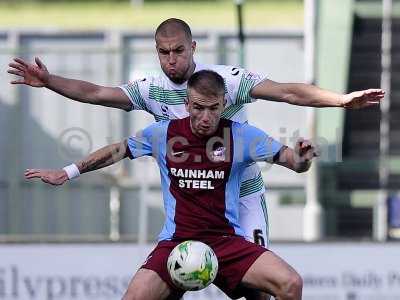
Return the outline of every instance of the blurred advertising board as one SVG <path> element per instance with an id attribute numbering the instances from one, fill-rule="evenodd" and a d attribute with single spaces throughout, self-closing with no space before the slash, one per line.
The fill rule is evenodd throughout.
<path id="1" fill-rule="evenodd" d="M 120 299 L 131 277 L 143 262 L 154 245 L 141 246 L 132 244 L 1 244 L 0 249 L 0 299 L 38 299 L 42 300 L 65 299 Z M 390 300 L 400 299 L 400 243 L 331 243 L 307 243 L 277 243 L 272 246 L 273 251 L 285 259 L 302 275 L 304 282 L 303 299 L 308 300 L 320 299 L 329 300 Z M 227 299 L 217 288 L 211 287 L 202 291 L 187 293 L 184 300 L 218 300 Z"/>
<path id="2" fill-rule="evenodd" d="M 388 237 L 391 239 L 396 240 L 400 240 L 400 195 L 396 195 L 398 196 L 392 196 L 388 198 Z"/>

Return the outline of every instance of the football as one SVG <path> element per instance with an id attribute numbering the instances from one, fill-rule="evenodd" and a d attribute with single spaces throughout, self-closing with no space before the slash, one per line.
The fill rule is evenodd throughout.
<path id="1" fill-rule="evenodd" d="M 207 245 L 198 241 L 186 241 L 177 245 L 171 252 L 168 258 L 167 265 L 168 270 L 174 284 L 179 288 L 189 291 L 201 290 L 211 284 L 217 275 L 218 269 L 218 260 L 213 250 Z"/>

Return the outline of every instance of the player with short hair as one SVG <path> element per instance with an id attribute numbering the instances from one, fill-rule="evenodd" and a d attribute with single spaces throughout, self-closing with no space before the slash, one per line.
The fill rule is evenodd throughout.
<path id="1" fill-rule="evenodd" d="M 219 263 L 219 270 L 214 283 L 233 299 L 245 296 L 248 288 L 270 293 L 278 299 L 297 300 L 301 299 L 302 281 L 296 271 L 274 253 L 245 239 L 239 223 L 239 193 L 241 174 L 249 164 L 259 161 L 265 161 L 278 164 L 298 172 L 304 172 L 310 167 L 311 161 L 316 154 L 312 145 L 308 141 L 298 140 L 295 150 L 281 144 L 270 137 L 264 132 L 246 123 L 240 123 L 221 118 L 225 104 L 225 83 L 223 78 L 214 71 L 202 70 L 192 75 L 188 82 L 187 100 L 185 106 L 189 114 L 187 118 L 154 123 L 143 130 L 141 136 L 131 137 L 120 144 L 109 145 L 91 154 L 83 160 L 62 170 L 53 170 L 29 169 L 24 173 L 27 179 L 39 178 L 44 182 L 54 185 L 60 185 L 77 175 L 105 167 L 127 157 L 134 158 L 150 155 L 155 158 L 160 168 L 165 213 L 166 219 L 158 244 L 129 284 L 124 300 L 134 299 L 153 300 L 179 298 L 185 293 L 174 285 L 168 275 L 167 258 L 172 249 L 183 240 L 199 240 L 209 245 L 216 253 Z"/>

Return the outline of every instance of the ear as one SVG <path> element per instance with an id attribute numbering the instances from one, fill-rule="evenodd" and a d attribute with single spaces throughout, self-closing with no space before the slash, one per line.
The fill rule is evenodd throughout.
<path id="1" fill-rule="evenodd" d="M 192 52 L 193 53 L 195 53 L 196 47 L 197 46 L 196 41 L 192 41 L 192 46 L 191 44 Z"/>
<path id="2" fill-rule="evenodd" d="M 189 103 L 188 98 L 186 98 L 184 99 L 185 107 L 186 111 L 189 112 Z"/>

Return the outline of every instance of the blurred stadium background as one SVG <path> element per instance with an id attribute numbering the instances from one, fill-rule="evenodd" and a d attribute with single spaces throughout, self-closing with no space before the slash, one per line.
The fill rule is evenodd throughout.
<path id="1" fill-rule="evenodd" d="M 322 156 L 309 174 L 295 174 L 262 164 L 267 193 L 272 249 L 285 258 L 304 276 L 304 299 L 400 299 L 400 263 L 398 258 L 400 231 L 400 45 L 400 0 L 336 0 L 158 1 L 152 0 L 110 1 L 0 1 L 0 188 L 0 299 L 119 299 L 129 279 L 146 256 L 156 239 L 164 220 L 158 173 L 155 163 L 148 159 L 127 162 L 80 178 L 58 188 L 23 180 L 25 168 L 60 168 L 98 148 L 132 134 L 153 120 L 143 112 L 126 112 L 72 102 L 48 90 L 9 85 L 12 77 L 5 72 L 12 57 L 21 57 L 30 61 L 39 56 L 52 73 L 105 85 L 118 85 L 143 75 L 160 72 L 153 39 L 154 30 L 159 23 L 170 17 L 182 18 L 190 24 L 198 44 L 196 59 L 203 62 L 238 65 L 265 74 L 274 81 L 315 83 L 321 87 L 341 92 L 380 87 L 388 93 L 382 106 L 353 112 L 340 109 L 311 109 L 270 102 L 256 103 L 248 106 L 249 120 L 280 140 L 291 144 L 296 136 L 313 137 L 321 148 Z M 185 299 L 226 299 L 216 289 L 189 294 Z M 244 46 L 238 39 L 237 5 L 242 5 L 245 37 Z"/>

